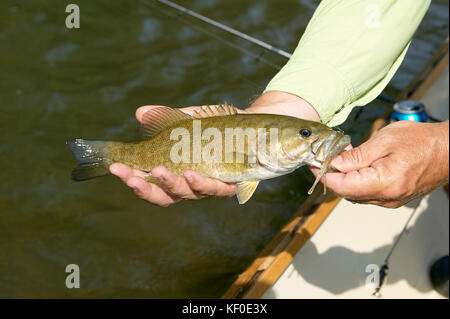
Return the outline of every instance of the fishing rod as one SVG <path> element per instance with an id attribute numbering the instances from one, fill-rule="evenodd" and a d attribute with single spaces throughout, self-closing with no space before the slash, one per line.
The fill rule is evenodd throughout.
<path id="1" fill-rule="evenodd" d="M 207 30 L 203 28 L 188 20 L 181 17 L 181 13 L 175 13 L 174 10 L 166 9 L 153 3 L 144 1 L 143 3 L 152 7 L 158 10 L 169 17 L 173 18 L 177 20 L 181 21 L 190 27 L 215 39 L 237 50 L 242 52 L 244 54 L 254 58 L 255 60 L 275 69 L 279 70 L 283 67 L 276 64 L 262 57 L 263 54 L 257 54 L 233 42 L 222 37 L 217 34 Z M 248 81 L 248 79 L 243 78 L 241 79 Z M 256 86 L 259 84 L 252 83 Z"/>
<path id="2" fill-rule="evenodd" d="M 275 47 L 265 42 L 255 38 L 223 24 L 202 15 L 179 5 L 168 0 L 156 0 L 161 3 L 177 10 L 183 13 L 187 14 L 200 20 L 216 27 L 230 33 L 264 48 L 270 51 L 289 59 L 293 55 L 285 51 Z"/>
<path id="3" fill-rule="evenodd" d="M 172 8 L 180 12 L 200 20 L 208 24 L 216 27 L 220 29 L 259 46 L 269 51 L 289 59 L 292 57 L 292 54 L 265 42 L 246 34 L 200 14 L 196 12 L 179 5 L 171 1 L 167 0 L 155 0 L 162 4 Z M 386 94 L 382 92 L 377 98 L 385 102 L 392 103 L 392 104 L 396 103 L 396 100 Z"/>

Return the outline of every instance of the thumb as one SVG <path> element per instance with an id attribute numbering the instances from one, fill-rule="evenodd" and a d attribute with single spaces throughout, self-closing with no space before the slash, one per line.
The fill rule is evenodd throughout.
<path id="1" fill-rule="evenodd" d="M 361 169 L 369 166 L 378 159 L 388 155 L 386 148 L 377 138 L 373 138 L 357 147 L 350 150 L 344 152 L 339 155 L 332 160 L 331 165 L 335 168 L 344 173 Z"/>

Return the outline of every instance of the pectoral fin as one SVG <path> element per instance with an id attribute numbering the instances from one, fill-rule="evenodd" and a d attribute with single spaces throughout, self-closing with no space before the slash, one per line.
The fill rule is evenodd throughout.
<path id="1" fill-rule="evenodd" d="M 244 182 L 241 182 L 237 184 L 237 190 L 236 195 L 238 199 L 239 204 L 243 204 L 249 200 L 255 191 L 259 183 L 259 181 L 248 181 Z"/>

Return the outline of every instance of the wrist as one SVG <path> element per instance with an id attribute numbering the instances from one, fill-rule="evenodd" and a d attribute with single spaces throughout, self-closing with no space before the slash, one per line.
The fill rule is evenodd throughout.
<path id="1" fill-rule="evenodd" d="M 448 183 L 449 171 L 449 134 L 448 130 L 449 128 L 448 121 L 444 122 L 438 123 L 423 123 L 424 127 L 429 129 L 417 133 L 428 137 L 422 141 L 423 145 L 422 150 L 423 156 L 426 160 L 427 165 L 423 174 L 426 174 L 432 185 L 432 189 Z"/>
<path id="2" fill-rule="evenodd" d="M 246 112 L 253 113 L 264 113 L 286 115 L 320 122 L 320 117 L 316 110 L 313 107 L 313 106 L 303 99 L 295 95 L 289 93 L 278 91 L 269 91 L 264 93 L 253 102 L 246 110 Z"/>
<path id="3" fill-rule="evenodd" d="M 442 177 L 448 181 L 449 175 L 449 122 L 447 119 L 447 121 L 437 124 L 437 126 L 439 126 L 440 133 L 439 138 L 440 142 L 439 149 L 441 155 L 442 153 L 441 160 L 441 166 L 443 167 L 442 176 Z"/>

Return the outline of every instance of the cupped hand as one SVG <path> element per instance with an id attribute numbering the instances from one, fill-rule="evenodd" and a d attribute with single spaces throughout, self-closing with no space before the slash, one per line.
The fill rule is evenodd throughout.
<path id="1" fill-rule="evenodd" d="M 357 203 L 372 204 L 390 208 L 395 208 L 403 205 L 412 200 L 448 183 L 449 171 L 449 126 L 448 121 L 441 123 L 422 123 L 407 121 L 401 121 L 389 125 L 380 130 L 376 136 L 358 147 L 343 153 L 332 161 L 332 165 L 340 171 L 336 173 L 328 173 L 322 181 L 332 190 L 339 195 Z M 313 169 L 313 173 L 317 174 L 318 169 Z"/>
<path id="2" fill-rule="evenodd" d="M 133 189 L 136 195 L 142 199 L 159 206 L 167 206 L 177 202 L 182 199 L 199 199 L 207 196 L 222 197 L 228 197 L 234 195 L 236 191 L 236 185 L 223 182 L 216 179 L 206 178 L 191 170 L 185 171 L 183 177 L 177 176 L 165 168 L 160 166 L 154 168 L 151 172 L 152 176 L 159 179 L 159 185 L 148 183 L 143 179 L 148 172 L 133 169 L 121 163 L 113 163 L 110 167 L 110 172 L 118 177 L 127 185 Z M 239 110 L 239 112 L 248 113 L 264 113 L 288 115 L 316 121 L 320 121 L 319 116 L 313 107 L 307 102 L 297 96 L 282 92 L 276 91 L 271 91 L 263 94 L 253 102 L 251 106 L 245 110 Z M 142 122 L 143 114 L 155 108 L 165 106 L 153 105 L 140 107 L 136 112 L 136 117 L 139 122 Z M 199 109 L 201 106 L 194 106 L 179 109 L 182 111 L 192 115 L 194 111 Z"/>
<path id="3" fill-rule="evenodd" d="M 178 176 L 162 166 L 155 167 L 151 172 L 152 176 L 158 179 L 161 183 L 157 184 L 148 183 L 143 179 L 147 173 L 141 170 L 133 169 L 126 165 L 119 163 L 113 163 L 110 167 L 110 172 L 118 177 L 127 185 L 134 190 L 135 194 L 140 198 L 152 204 L 164 207 L 177 202 L 183 199 L 199 199 L 207 196 L 222 197 L 228 197 L 234 195 L 237 187 L 233 184 L 226 183 L 216 179 L 206 178 L 191 170 L 184 171 L 184 177 Z M 162 106 L 154 105 L 139 107 L 136 112 L 136 117 L 139 122 L 142 122 L 143 114 L 148 111 Z M 195 110 L 201 108 L 198 106 L 179 109 L 188 114 L 192 114 Z"/>

